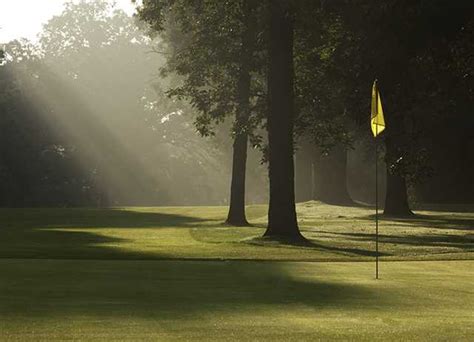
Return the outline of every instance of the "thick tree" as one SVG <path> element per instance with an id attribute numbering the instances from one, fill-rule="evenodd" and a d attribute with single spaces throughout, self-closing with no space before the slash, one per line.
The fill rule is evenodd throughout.
<path id="1" fill-rule="evenodd" d="M 299 231 L 295 207 L 293 144 L 294 107 L 294 76 L 293 55 L 294 23 L 293 10 L 290 1 L 282 0 L 270 1 L 269 8 L 269 42 L 268 99 L 269 103 L 268 126 L 269 175 L 270 185 L 270 196 L 268 218 L 268 226 L 264 235 L 268 237 L 280 238 L 301 239 L 302 237 Z"/>
<path id="2" fill-rule="evenodd" d="M 232 225 L 243 226 L 248 225 L 245 213 L 245 202 L 246 170 L 248 142 L 248 131 L 250 112 L 251 81 L 252 59 L 255 47 L 256 33 L 255 0 L 243 0 L 242 7 L 242 14 L 243 26 L 241 42 L 242 42 L 240 61 L 237 84 L 237 105 L 235 117 L 235 122 L 236 128 L 233 146 L 232 172 L 229 210 L 226 222 Z"/>

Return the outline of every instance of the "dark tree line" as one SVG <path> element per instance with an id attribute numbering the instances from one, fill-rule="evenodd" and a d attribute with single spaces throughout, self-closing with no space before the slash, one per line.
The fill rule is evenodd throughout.
<path id="1" fill-rule="evenodd" d="M 150 25 L 151 30 L 165 36 L 165 46 L 171 50 L 168 61 L 169 69 L 185 77 L 184 84 L 170 91 L 169 95 L 187 97 L 199 112 L 196 124 L 206 133 L 224 116 L 235 113 L 234 170 L 241 170 L 233 175 L 229 223 L 245 223 L 244 204 L 245 137 L 249 134 L 263 153 L 263 159 L 268 162 L 270 186 L 269 226 L 266 235 L 299 236 L 294 204 L 294 151 L 304 156 L 298 164 L 301 177 L 314 178 L 317 191 L 306 191 L 303 199 L 309 199 L 316 192 L 319 199 L 332 203 L 351 204 L 346 185 L 347 153 L 357 141 L 370 141 L 368 122 L 371 83 L 377 78 L 381 86 L 388 127 L 381 140 L 386 168 L 386 186 L 385 214 L 397 216 L 411 215 L 408 196 L 409 190 L 433 174 L 437 151 L 433 143 L 442 133 L 431 128 L 433 123 L 453 120 L 457 114 L 470 126 L 469 109 L 472 104 L 472 61 L 472 38 L 473 6 L 470 1 L 413 1 L 393 0 L 376 3 L 372 1 L 288 1 L 185 1 L 147 0 L 140 8 L 139 17 Z M 249 102 L 252 126 L 241 121 L 241 114 Z M 267 128 L 268 138 L 261 136 L 261 128 Z M 244 67 L 251 64 L 249 57 L 254 60 L 253 68 Z M 227 90 L 227 96 L 220 96 Z"/>
<path id="2" fill-rule="evenodd" d="M 95 205 L 189 203 L 200 196 L 212 203 L 219 196 L 223 169 L 231 170 L 228 223 L 232 225 L 248 225 L 244 209 L 248 195 L 248 167 L 249 147 L 260 152 L 269 175 L 269 222 L 266 236 L 300 238 L 295 208 L 295 185 L 297 200 L 317 199 L 332 204 L 352 205 L 347 176 L 362 171 L 349 169 L 355 146 L 361 167 L 372 167 L 374 142 L 369 129 L 370 86 L 378 78 L 388 127 L 379 139 L 386 180 L 385 215 L 410 216 L 410 196 L 426 202 L 444 199 L 472 202 L 474 190 L 472 181 L 474 147 L 472 110 L 473 98 L 473 5 L 471 1 L 345 0 L 330 1 L 298 0 L 145 0 L 139 8 L 137 24 L 120 12 L 111 13 L 106 1 L 96 0 L 90 4 L 68 5 L 65 12 L 48 23 L 42 33 L 41 48 L 22 41 L 6 45 L 0 69 L 0 125 L 2 129 L 0 153 L 1 205 Z M 232 140 L 232 157 L 224 167 L 222 146 L 227 136 Z M 145 27 L 151 38 L 145 37 L 136 24 Z M 366 183 L 366 193 L 373 194 L 372 183 Z M 199 139 L 193 134 L 196 129 L 205 139 Z M 113 132 L 127 132 L 125 138 Z"/>

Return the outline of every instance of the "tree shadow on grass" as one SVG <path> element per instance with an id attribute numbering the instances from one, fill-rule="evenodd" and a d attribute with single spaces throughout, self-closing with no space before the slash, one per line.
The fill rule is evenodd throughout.
<path id="1" fill-rule="evenodd" d="M 463 236 L 459 235 L 440 234 L 420 235 L 409 234 L 405 235 L 393 235 L 379 234 L 379 242 L 393 244 L 418 246 L 433 247 L 451 247 L 458 248 L 470 251 L 470 250 L 474 250 L 474 239 L 472 235 L 468 234 Z M 314 232 L 347 237 L 354 241 L 375 241 L 375 238 L 374 234 L 362 233 L 355 233 L 333 232 L 319 230 Z"/>
<path id="2" fill-rule="evenodd" d="M 311 249 L 317 251 L 327 251 L 345 255 L 365 256 L 370 257 L 374 257 L 378 254 L 375 251 L 366 249 L 351 247 L 335 246 L 327 245 L 323 244 L 316 240 L 307 238 L 298 240 L 284 239 L 280 239 L 276 240 L 273 238 L 269 239 L 265 237 L 258 237 L 245 240 L 246 243 L 262 246 L 283 247 L 291 247 Z M 379 252 L 378 255 L 381 256 L 389 256 L 392 254 L 383 252 Z M 313 233 L 316 231 L 312 230 L 309 232 Z M 304 233 L 305 229 L 300 231 Z"/>
<path id="3" fill-rule="evenodd" d="M 415 216 L 407 218 L 382 217 L 381 220 L 387 222 L 396 222 L 397 226 L 412 227 L 444 229 L 463 230 L 474 230 L 474 217 L 469 215 L 456 215 L 456 217 L 452 217 L 448 215 L 430 215 L 416 214 Z M 370 216 L 361 217 L 361 219 L 373 221 L 375 220 L 375 215 L 368 215 Z"/>
<path id="4" fill-rule="evenodd" d="M 127 243 L 127 239 L 105 236 L 95 232 L 94 228 L 135 228 L 198 227 L 206 220 L 179 215 L 109 209 L 105 210 L 92 210 L 86 209 L 68 210 L 32 209 L 28 210 L 4 210 L 1 219 L 0 236 L 0 272 L 3 276 L 0 285 L 0 317 L 26 319 L 54 318 L 56 326 L 81 317 L 99 321 L 96 326 L 104 332 L 108 329 L 102 322 L 104 317 L 132 317 L 161 320 L 194 320 L 201 314 L 216 316 L 261 308 L 278 307 L 283 313 L 292 305 L 301 305 L 316 309 L 337 305 L 343 308 L 357 309 L 361 303 L 377 306 L 383 304 L 368 287 L 340 282 L 325 281 L 322 277 L 308 277 L 312 272 L 321 273 L 316 264 L 299 264 L 247 262 L 122 260 L 125 259 L 155 259 L 170 257 L 159 253 L 140 253 L 106 245 Z M 300 272 L 295 276 L 292 267 L 307 267 L 306 272 Z M 74 228 L 91 228 L 86 231 L 78 231 Z M 82 259 L 115 259 L 111 260 L 86 260 Z M 313 248 L 324 248 L 317 245 L 313 243 Z M 24 215 L 20 220 L 18 214 Z"/>
<path id="5" fill-rule="evenodd" d="M 470 203 L 458 204 L 443 204 L 429 203 L 425 204 L 422 203 L 415 205 L 414 210 L 418 210 L 425 211 L 451 213 L 449 212 L 464 213 L 474 213 L 474 204 Z"/>
<path id="6" fill-rule="evenodd" d="M 135 252 L 109 245 L 117 245 L 127 242 L 127 238 L 107 236 L 94 232 L 94 230 L 107 228 L 114 229 L 135 229 L 143 228 L 150 229 L 199 227 L 205 220 L 195 217 L 165 213 L 149 212 L 144 212 L 122 209 L 0 209 L 0 258 L 53 258 L 76 259 L 126 259 L 159 258 L 164 256 L 140 252 Z"/>
<path id="7" fill-rule="evenodd" d="M 0 260 L 0 271 L 6 276 L 2 286 L 2 302 L 0 314 L 10 317 L 17 315 L 31 317 L 48 317 L 94 316 L 98 317 L 111 316 L 138 317 L 150 319 L 196 319 L 197 313 L 209 314 L 216 318 L 225 313 L 233 314 L 265 306 L 275 306 L 284 311 L 289 309 L 288 305 L 303 305 L 310 308 L 339 307 L 356 310 L 362 304 L 366 307 L 388 304 L 389 295 L 379 296 L 370 288 L 339 281 L 335 282 L 321 280 L 324 272 L 317 264 L 261 263 L 257 262 L 139 261 L 113 261 L 17 260 L 9 262 Z"/>
<path id="8" fill-rule="evenodd" d="M 98 228 L 155 228 L 172 227 L 176 228 L 183 227 L 194 227 L 206 220 L 197 217 L 157 212 L 149 212 L 135 211 L 131 209 L 112 208 L 102 209 L 89 208 L 59 209 L 42 208 L 38 209 L 32 208 L 14 208 L 12 209 L 0 209 L 0 224 L 2 228 L 9 227 L 33 229 L 42 228 L 62 228 L 66 229 L 71 228 L 85 228 L 89 229 Z"/>
<path id="9" fill-rule="evenodd" d="M 347 254 L 361 256 L 374 257 L 378 255 L 379 256 L 388 256 L 392 255 L 392 254 L 385 252 L 380 252 L 380 250 L 377 254 L 374 250 L 370 250 L 359 248 L 347 247 L 343 247 L 329 246 L 312 242 L 312 245 L 316 248 L 320 249 L 321 250 L 339 253 L 343 254 Z"/>

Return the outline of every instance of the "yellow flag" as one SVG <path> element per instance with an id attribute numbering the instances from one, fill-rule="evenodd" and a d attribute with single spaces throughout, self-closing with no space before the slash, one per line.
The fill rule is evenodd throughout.
<path id="1" fill-rule="evenodd" d="M 373 84 L 372 92 L 371 111 L 371 119 L 370 121 L 371 125 L 371 129 L 374 136 L 375 137 L 381 133 L 385 128 L 385 122 L 384 118 L 382 105 L 379 92 L 377 86 L 377 80 L 375 80 Z"/>

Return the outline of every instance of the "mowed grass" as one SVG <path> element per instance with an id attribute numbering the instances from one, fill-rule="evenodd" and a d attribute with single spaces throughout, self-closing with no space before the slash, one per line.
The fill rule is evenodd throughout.
<path id="1" fill-rule="evenodd" d="M 42 341 L 65 340 L 88 341 L 280 341 L 354 340 L 383 341 L 472 341 L 474 336 L 473 321 L 474 295 L 472 285 L 474 274 L 472 261 L 451 261 L 391 262 L 382 264 L 382 280 L 373 281 L 373 264 L 365 262 L 299 262 L 203 261 L 12 260 L 0 260 L 0 341 Z"/>
<path id="2" fill-rule="evenodd" d="M 225 226 L 224 222 L 226 215 L 226 207 L 173 207 L 151 208 L 77 209 L 0 209 L 0 257 L 7 258 L 98 259 L 240 259 L 263 260 L 347 260 L 373 260 L 375 247 L 373 208 L 328 206 L 317 202 L 310 202 L 297 205 L 299 221 L 302 233 L 311 243 L 305 246 L 294 246 L 268 242 L 260 239 L 265 229 L 267 207 L 263 206 L 251 206 L 247 208 L 248 217 L 253 226 L 241 228 Z M 383 260 L 432 260 L 473 259 L 474 243 L 474 213 L 440 212 L 421 211 L 414 218 L 403 220 L 383 219 L 380 223 L 380 255 Z"/>
<path id="3" fill-rule="evenodd" d="M 247 212 L 253 227 L 240 228 L 224 226 L 226 207 L 77 209 L 0 209 L 0 341 L 47 341 L 62 340 L 95 341 L 179 340 L 254 341 L 374 340 L 385 341 L 474 341 L 474 281 L 473 240 L 474 214 L 467 212 L 417 212 L 417 216 L 408 220 L 383 220 L 380 226 L 381 280 L 374 280 L 374 262 L 354 262 L 374 260 L 373 211 L 369 208 L 336 207 L 313 202 L 297 205 L 302 232 L 311 242 L 303 247 L 262 241 L 266 218 L 266 206 L 250 206 Z"/>

